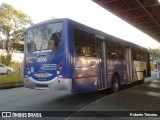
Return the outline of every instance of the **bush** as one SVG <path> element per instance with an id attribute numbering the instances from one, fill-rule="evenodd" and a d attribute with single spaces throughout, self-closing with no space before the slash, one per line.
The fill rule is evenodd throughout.
<path id="1" fill-rule="evenodd" d="M 0 63 L 5 64 L 3 65 L 9 66 L 11 63 L 11 55 L 9 54 L 5 55 L 0 55 Z"/>
<path id="2" fill-rule="evenodd" d="M 0 85 L 5 85 L 3 84 L 7 85 L 6 84 L 10 85 L 17 84 L 23 84 L 23 76 L 14 76 L 10 75 L 12 76 L 0 75 Z"/>

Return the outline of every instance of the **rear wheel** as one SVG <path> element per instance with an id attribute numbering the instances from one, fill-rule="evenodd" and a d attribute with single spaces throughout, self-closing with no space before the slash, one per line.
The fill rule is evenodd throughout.
<path id="1" fill-rule="evenodd" d="M 143 77 L 141 81 L 140 82 L 142 85 L 144 82 L 145 77 L 146 79 L 146 71 L 144 69 L 143 73 Z"/>
<path id="2" fill-rule="evenodd" d="M 147 77 L 146 72 L 146 70 L 144 70 L 143 73 L 143 78 L 146 78 Z"/>
<path id="3" fill-rule="evenodd" d="M 112 81 L 112 92 L 118 92 L 120 88 L 119 80 L 119 76 L 118 75 L 114 75 Z"/>

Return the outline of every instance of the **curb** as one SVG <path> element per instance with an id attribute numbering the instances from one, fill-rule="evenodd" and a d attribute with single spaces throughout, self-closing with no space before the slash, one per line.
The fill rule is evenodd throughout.
<path id="1" fill-rule="evenodd" d="M 25 85 L 21 84 L 7 84 L 5 85 L 0 85 L 0 90 L 4 89 L 8 89 L 18 87 L 23 87 Z"/>

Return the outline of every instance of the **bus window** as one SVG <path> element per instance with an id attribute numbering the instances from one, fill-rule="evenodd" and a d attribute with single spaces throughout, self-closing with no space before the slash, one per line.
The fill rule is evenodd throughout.
<path id="1" fill-rule="evenodd" d="M 53 33 L 51 36 L 49 41 L 48 42 L 48 47 L 46 48 L 51 49 L 55 49 L 59 48 L 61 40 L 61 36 L 60 38 L 61 35 L 58 33 Z"/>
<path id="2" fill-rule="evenodd" d="M 147 52 L 145 51 L 143 51 L 143 60 L 146 61 L 147 59 Z"/>
<path id="3" fill-rule="evenodd" d="M 143 61 L 143 55 L 144 57 L 143 52 L 141 49 L 138 49 L 138 52 L 137 57 L 138 61 Z"/>
<path id="4" fill-rule="evenodd" d="M 115 41 L 107 40 L 106 44 L 107 48 L 115 49 L 116 51 L 116 45 Z"/>
<path id="5" fill-rule="evenodd" d="M 28 41 L 27 48 L 27 52 L 31 53 L 36 51 L 47 50 L 51 50 L 58 49 L 60 46 L 61 40 L 61 36 L 63 23 L 53 23 L 55 24 L 51 23 L 53 24 L 46 24 L 42 26 L 35 27 L 28 30 L 26 34 L 26 39 L 28 40 L 27 43 Z"/>
<path id="6" fill-rule="evenodd" d="M 132 56 L 133 60 L 135 60 L 136 62 L 137 58 L 137 48 L 136 47 L 132 47 Z"/>
<path id="7" fill-rule="evenodd" d="M 81 43 L 77 42 L 76 44 L 75 42 L 75 47 L 78 54 L 80 55 L 81 53 Z"/>
<path id="8" fill-rule="evenodd" d="M 28 43 L 27 46 L 27 50 L 30 51 L 35 51 L 36 49 L 36 45 L 34 41 L 32 41 Z"/>
<path id="9" fill-rule="evenodd" d="M 112 59 L 116 59 L 116 50 L 111 49 L 107 49 L 107 57 Z"/>
<path id="10" fill-rule="evenodd" d="M 116 55 L 117 57 L 116 52 L 116 45 L 114 41 L 107 40 L 106 44 L 107 48 L 106 52 L 107 50 L 106 54 L 107 52 L 107 57 L 112 59 L 116 59 Z"/>
<path id="11" fill-rule="evenodd" d="M 124 61 L 124 48 L 122 43 L 118 43 L 117 41 L 117 58 L 119 59 L 123 59 Z"/>
<path id="12" fill-rule="evenodd" d="M 88 32 L 82 31 L 83 30 L 74 29 L 74 43 L 75 49 L 78 55 L 81 56 L 89 56 L 94 57 L 95 55 L 94 56 L 95 50 L 95 42 L 94 35 Z"/>

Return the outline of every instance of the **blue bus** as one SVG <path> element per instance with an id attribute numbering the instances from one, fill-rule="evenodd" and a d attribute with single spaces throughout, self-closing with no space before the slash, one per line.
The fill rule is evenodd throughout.
<path id="1" fill-rule="evenodd" d="M 82 24 L 72 20 L 65 18 L 63 19 L 58 19 L 45 21 L 27 28 L 25 35 L 24 58 L 24 85 L 26 88 L 39 89 L 64 90 L 68 90 L 72 92 L 85 92 L 102 90 L 108 88 L 112 88 L 113 92 L 117 92 L 121 85 L 133 83 L 137 81 L 143 81 L 145 77 L 150 77 L 150 62 L 149 53 L 147 49 L 132 43 L 115 37 L 105 33 Z"/>

